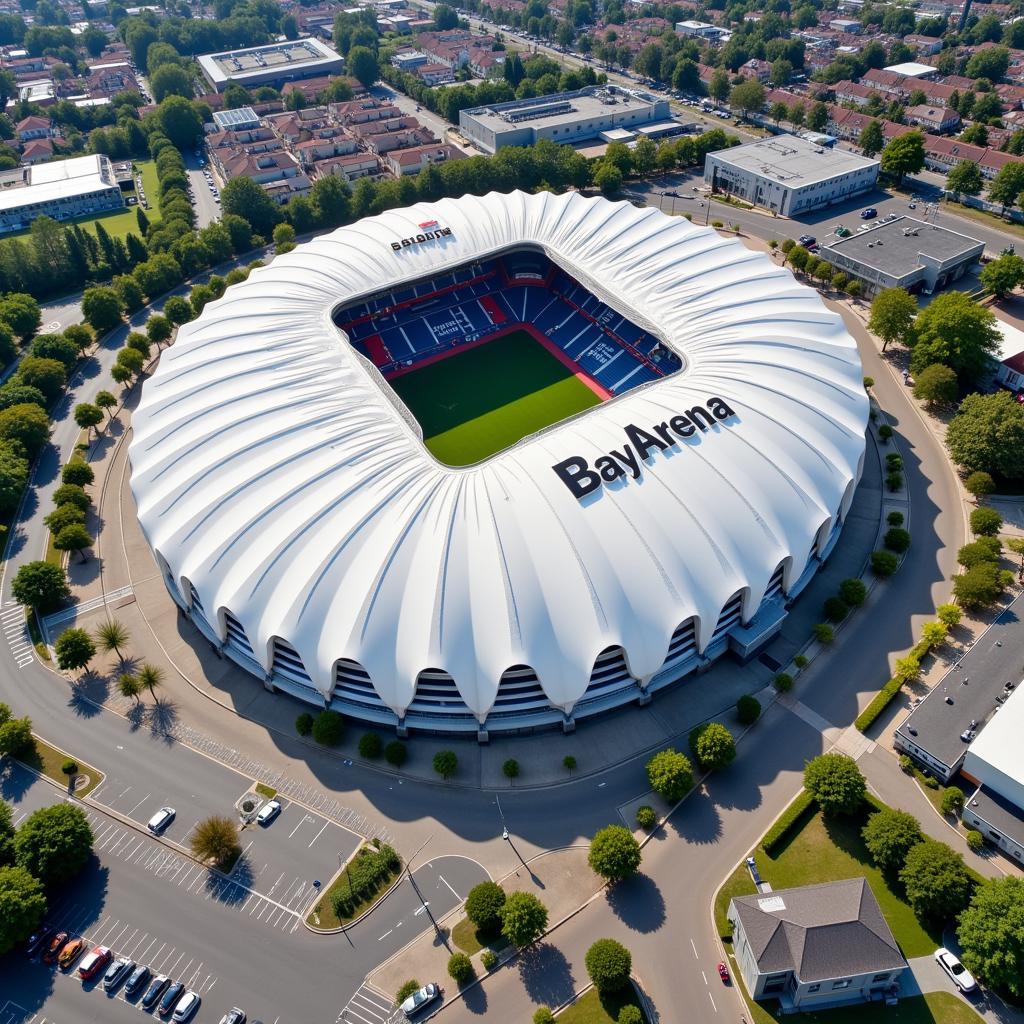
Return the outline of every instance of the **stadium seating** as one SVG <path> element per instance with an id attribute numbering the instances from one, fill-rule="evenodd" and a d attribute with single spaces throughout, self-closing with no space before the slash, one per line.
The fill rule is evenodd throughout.
<path id="1" fill-rule="evenodd" d="M 674 372 L 681 365 L 677 356 L 659 343 L 658 339 L 605 304 L 541 252 L 523 249 L 480 263 L 465 266 L 395 290 L 379 293 L 337 313 L 335 320 L 352 345 L 387 377 L 408 370 L 466 344 L 515 327 L 527 326 L 560 348 L 581 371 L 614 396 Z"/>

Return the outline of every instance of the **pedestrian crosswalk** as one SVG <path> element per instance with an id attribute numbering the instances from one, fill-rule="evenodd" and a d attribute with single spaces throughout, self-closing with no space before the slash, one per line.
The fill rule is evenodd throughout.
<path id="1" fill-rule="evenodd" d="M 9 648 L 19 669 L 24 668 L 35 660 L 34 646 L 30 636 L 24 608 L 20 605 L 10 605 L 0 613 L 0 625 L 3 629 Z"/>
<path id="2" fill-rule="evenodd" d="M 336 1024 L 394 1024 L 405 1019 L 405 1015 L 395 1007 L 393 1000 L 365 981 L 354 994 L 339 1014 Z"/>

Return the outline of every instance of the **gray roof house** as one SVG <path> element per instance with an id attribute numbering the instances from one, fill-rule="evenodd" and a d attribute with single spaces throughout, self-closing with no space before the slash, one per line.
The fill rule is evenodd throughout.
<path id="1" fill-rule="evenodd" d="M 898 993 L 898 981 L 907 964 L 864 877 L 731 899 L 727 915 L 734 928 L 733 943 L 737 962 L 749 993 L 756 1000 L 778 999 L 784 1011 L 815 1009 L 891 998 Z"/>

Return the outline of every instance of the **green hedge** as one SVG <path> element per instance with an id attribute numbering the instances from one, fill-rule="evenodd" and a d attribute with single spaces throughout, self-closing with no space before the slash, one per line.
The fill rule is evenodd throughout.
<path id="1" fill-rule="evenodd" d="M 347 867 L 341 885 L 331 893 L 332 908 L 340 921 L 351 916 L 354 909 L 378 892 L 388 878 L 400 869 L 401 862 L 397 853 L 390 845 L 382 844 L 377 848 L 366 846 L 354 857 Z"/>
<path id="2" fill-rule="evenodd" d="M 805 789 L 800 793 L 763 837 L 761 847 L 766 854 L 771 855 L 775 849 L 806 811 L 815 805 L 814 796 Z"/>
<path id="3" fill-rule="evenodd" d="M 899 679 L 893 678 L 886 683 L 875 697 L 855 721 L 855 726 L 859 731 L 864 732 L 869 728 L 888 705 L 902 689 L 902 684 Z"/>

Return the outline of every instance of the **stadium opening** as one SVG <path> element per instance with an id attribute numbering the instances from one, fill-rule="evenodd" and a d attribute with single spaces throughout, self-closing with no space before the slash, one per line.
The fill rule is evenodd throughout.
<path id="1" fill-rule="evenodd" d="M 273 690 L 396 730 L 477 733 L 563 727 L 651 696 L 728 652 L 749 659 L 778 633 L 789 607 L 836 544 L 863 468 L 868 408 L 856 346 L 839 317 L 766 254 L 662 212 L 580 195 L 510 193 L 449 199 L 386 212 L 324 235 L 258 269 L 182 328 L 144 389 L 133 423 L 131 484 L 142 527 L 170 594 L 206 641 Z"/>

